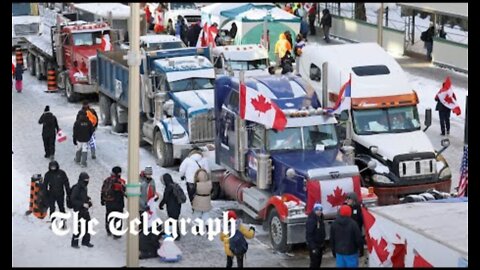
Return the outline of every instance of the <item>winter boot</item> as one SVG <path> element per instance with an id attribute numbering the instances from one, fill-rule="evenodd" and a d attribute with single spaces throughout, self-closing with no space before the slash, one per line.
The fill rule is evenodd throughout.
<path id="1" fill-rule="evenodd" d="M 94 148 L 92 148 L 91 151 L 91 157 L 92 159 L 96 159 L 96 153 Z"/>
<path id="2" fill-rule="evenodd" d="M 87 244 L 82 243 L 83 246 L 86 246 L 90 248 L 94 247 L 94 245 L 90 243 L 85 243 Z"/>
<path id="3" fill-rule="evenodd" d="M 82 154 L 81 149 L 77 151 L 76 154 L 75 159 L 74 159 L 76 163 L 80 163 L 81 156 Z"/>
<path id="4" fill-rule="evenodd" d="M 79 241 L 78 238 L 73 237 L 71 243 L 71 247 L 73 248 L 77 248 L 77 249 L 79 248 L 78 241 Z"/>
<path id="5" fill-rule="evenodd" d="M 86 152 L 81 152 L 81 165 L 82 167 L 86 167 L 87 165 L 87 161 L 88 153 Z"/>

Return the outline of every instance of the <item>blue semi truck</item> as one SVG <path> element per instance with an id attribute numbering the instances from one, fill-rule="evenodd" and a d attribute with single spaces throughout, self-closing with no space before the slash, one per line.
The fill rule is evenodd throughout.
<path id="1" fill-rule="evenodd" d="M 203 146 L 214 142 L 213 92 L 215 76 L 214 68 L 209 59 L 209 48 L 182 48 L 178 49 L 142 52 L 142 61 L 140 69 L 141 77 L 140 93 L 141 97 L 140 118 L 141 136 L 141 143 L 147 143 L 153 146 L 153 150 L 159 166 L 166 167 L 172 166 L 175 159 L 182 159 L 194 145 Z M 103 124 L 112 126 L 112 131 L 120 133 L 126 131 L 128 114 L 128 65 L 125 59 L 128 51 L 111 51 L 109 52 L 98 52 L 97 75 L 97 83 L 99 91 L 100 115 Z"/>
<path id="2" fill-rule="evenodd" d="M 239 113 L 239 79 L 227 76 L 217 77 L 215 88 L 215 112 L 216 126 L 215 149 L 216 163 L 225 167 L 228 172 L 219 183 L 225 195 L 238 201 L 242 211 L 252 218 L 262 223 L 269 232 L 272 246 L 278 251 L 287 251 L 291 243 L 305 243 L 305 222 L 315 202 L 322 202 L 327 225 L 327 238 L 330 224 L 334 219 L 338 208 L 344 203 L 347 192 L 356 192 L 361 199 L 360 178 L 358 168 L 340 146 L 335 126 L 337 122 L 333 116 L 328 115 L 320 105 L 314 90 L 302 78 L 295 76 L 270 76 L 251 77 L 245 80 L 246 87 L 269 98 L 281 108 L 287 118 L 286 128 L 282 131 L 267 128 L 263 125 L 241 119 Z"/>

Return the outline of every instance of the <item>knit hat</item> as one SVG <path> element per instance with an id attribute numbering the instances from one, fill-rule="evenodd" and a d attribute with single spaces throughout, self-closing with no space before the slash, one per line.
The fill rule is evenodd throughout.
<path id="1" fill-rule="evenodd" d="M 122 171 L 120 167 L 118 166 L 116 166 L 112 168 L 112 174 L 117 175 L 121 173 Z"/>
<path id="2" fill-rule="evenodd" d="M 318 211 L 318 210 L 322 211 L 323 210 L 323 206 L 319 203 L 315 203 L 313 209 L 315 210 L 313 211 Z"/>
<path id="3" fill-rule="evenodd" d="M 90 177 L 89 176 L 86 172 L 81 172 L 83 173 L 80 173 L 79 177 L 79 181 L 88 181 Z"/>
<path id="4" fill-rule="evenodd" d="M 151 166 L 146 166 L 144 170 L 144 174 L 148 175 L 152 175 L 153 174 L 153 170 Z"/>
<path id="5" fill-rule="evenodd" d="M 237 215 L 236 215 L 235 211 L 231 210 L 229 211 L 228 212 L 228 219 L 234 218 L 232 219 L 236 220 L 237 219 Z"/>
<path id="6" fill-rule="evenodd" d="M 339 212 L 340 216 L 352 217 L 351 216 L 352 214 L 352 210 L 350 206 L 346 205 L 342 205 L 340 208 Z"/>
<path id="7" fill-rule="evenodd" d="M 48 106 L 49 105 L 45 106 L 44 112 L 49 112 L 50 111 L 50 107 Z"/>

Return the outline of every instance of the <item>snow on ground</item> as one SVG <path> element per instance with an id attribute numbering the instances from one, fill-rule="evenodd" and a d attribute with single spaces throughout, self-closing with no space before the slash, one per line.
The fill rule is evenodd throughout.
<path id="1" fill-rule="evenodd" d="M 104 219 L 105 209 L 100 204 L 100 191 L 102 182 L 109 174 L 112 167 L 117 165 L 122 167 L 124 179 L 127 175 L 127 148 L 128 138 L 124 135 L 112 134 L 109 127 L 99 126 L 96 135 L 98 147 L 96 160 L 88 159 L 88 167 L 84 170 L 74 163 L 74 146 L 71 139 L 74 120 L 81 105 L 68 103 L 63 93 L 45 93 L 46 87 L 45 81 L 39 82 L 26 72 L 24 76 L 24 90 L 20 94 L 12 90 L 12 161 L 12 266 L 41 266 L 58 267 L 79 266 L 86 267 L 99 266 L 120 267 L 125 265 L 126 239 L 114 240 L 106 235 Z M 28 208 L 30 176 L 39 173 L 43 174 L 47 171 L 49 161 L 43 157 L 44 153 L 41 135 L 41 125 L 36 123 L 43 112 L 45 105 L 49 105 L 52 111 L 57 117 L 60 126 L 68 136 L 68 141 L 56 144 L 56 157 L 61 169 L 65 170 L 70 180 L 70 185 L 77 183 L 80 172 L 85 171 L 91 176 L 88 192 L 94 204 L 89 213 L 101 223 L 95 227 L 96 235 L 92 236 L 92 243 L 96 246 L 91 249 L 84 247 L 77 250 L 70 247 L 71 235 L 57 236 L 50 230 L 46 219 L 40 220 L 31 215 L 25 217 L 25 212 Z M 257 237 L 249 242 L 249 251 L 246 261 L 246 266 L 269 266 L 278 267 L 295 266 L 306 267 L 308 263 L 308 255 L 304 246 L 296 249 L 291 256 L 276 253 L 271 249 L 267 234 L 260 226 L 256 224 Z M 183 260 L 174 266 L 188 266 L 225 267 L 225 257 L 222 244 L 218 238 L 211 242 L 204 237 L 189 235 L 183 237 L 177 244 L 183 253 Z M 163 194 L 163 186 L 158 178 L 165 172 L 170 172 L 175 181 L 180 181 L 177 172 L 156 166 L 154 158 L 148 147 L 140 149 L 140 169 L 152 164 L 158 193 Z M 213 204 L 212 217 L 220 216 L 223 210 L 237 208 L 237 203 L 232 201 L 215 201 Z M 141 260 L 140 265 L 150 267 L 173 266 L 172 264 L 161 263 L 158 259 Z M 191 206 L 187 203 L 182 206 L 182 217 L 191 217 Z M 324 255 L 324 265 L 334 266 L 334 261 L 332 255 Z M 72 220 L 66 224 L 68 228 L 72 228 Z M 93 108 L 99 111 L 97 104 L 93 102 Z M 165 219 L 165 214 L 162 210 L 161 218 Z M 186 190 L 184 182 L 180 185 Z"/>

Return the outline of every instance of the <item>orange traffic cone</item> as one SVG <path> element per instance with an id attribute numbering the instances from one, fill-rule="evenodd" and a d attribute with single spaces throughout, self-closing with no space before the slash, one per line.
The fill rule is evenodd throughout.
<path id="1" fill-rule="evenodd" d="M 20 64 L 23 65 L 23 56 L 22 52 L 20 48 L 17 48 L 16 51 L 16 62 L 18 66 Z"/>
<path id="2" fill-rule="evenodd" d="M 49 69 L 47 75 L 47 79 L 48 91 L 46 92 L 54 92 L 58 91 L 58 89 L 56 81 L 56 74 L 55 69 Z"/>

